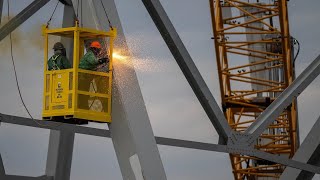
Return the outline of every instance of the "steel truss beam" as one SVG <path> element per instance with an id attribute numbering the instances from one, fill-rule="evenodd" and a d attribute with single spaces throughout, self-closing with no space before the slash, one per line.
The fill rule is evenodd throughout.
<path id="1" fill-rule="evenodd" d="M 67 6 L 72 6 L 72 1 L 70 0 L 59 0 L 61 3 Z"/>
<path id="2" fill-rule="evenodd" d="M 125 64 L 118 61 L 113 61 L 113 66 L 112 97 L 117 97 L 112 99 L 112 122 L 109 127 L 113 144 L 123 179 L 137 180 L 142 176 L 147 180 L 165 180 L 167 179 L 160 155 L 154 136 L 143 98 L 135 70 L 133 66 L 132 58 L 128 58 Z M 85 7 L 79 9 L 80 17 L 79 15 L 80 24 L 88 28 L 104 30 L 109 29 L 108 20 L 104 11 L 108 12 L 108 16 L 116 29 L 117 27 L 117 37 L 114 41 L 114 51 L 119 50 L 124 56 L 130 56 L 123 31 L 121 23 L 114 0 L 110 0 L 94 1 L 95 0 L 81 1 L 73 0 L 73 5 L 76 12 L 78 7 Z M 78 2 L 83 3 L 78 6 Z"/>
<path id="3" fill-rule="evenodd" d="M 22 176 L 10 175 L 6 175 L 2 177 L 1 176 L 1 180 L 55 180 L 53 179 L 55 178 L 46 176 L 36 177 L 30 177 Z"/>
<path id="4" fill-rule="evenodd" d="M 55 177 L 55 179 L 59 179 L 68 180 L 70 179 L 74 143 L 75 133 L 66 131 L 50 130 L 49 142 L 46 165 L 45 175 Z M 74 10 L 72 6 L 64 6 L 63 20 L 62 25 L 64 27 L 69 27 L 74 25 L 75 15 Z M 61 41 L 65 46 L 69 56 L 70 61 L 73 55 L 72 50 L 73 44 L 73 40 L 69 38 L 61 38 Z M 71 0 L 69 3 L 72 4 Z"/>
<path id="5" fill-rule="evenodd" d="M 274 102 L 270 104 L 266 110 L 259 116 L 255 122 L 253 122 L 245 132 L 245 133 L 250 135 L 247 141 L 250 144 L 254 143 L 256 140 L 263 132 L 281 113 L 287 107 L 291 104 L 294 100 L 320 73 L 320 54 L 288 87 L 284 90 Z"/>
<path id="6" fill-rule="evenodd" d="M 3 162 L 1 155 L 0 153 L 0 177 L 4 175 L 5 175 L 5 170 Z"/>
<path id="7" fill-rule="evenodd" d="M 169 146 L 178 147 L 192 149 L 210 151 L 227 153 L 228 151 L 227 147 L 226 145 L 212 144 L 199 142 L 191 141 L 176 139 L 160 137 L 155 137 L 158 145 L 162 145 Z"/>
<path id="8" fill-rule="evenodd" d="M 33 120 L 28 118 L 14 116 L 2 114 L 0 114 L 0 121 L 4 123 L 14 124 L 19 125 L 33 127 L 46 129 L 62 131 L 66 131 L 71 133 L 75 133 L 89 135 L 103 137 L 110 137 L 110 131 L 102 129 L 92 128 L 83 126 L 79 126 L 70 124 L 63 123 L 50 121 L 37 120 Z"/>
<path id="9" fill-rule="evenodd" d="M 111 134 L 109 130 L 93 128 L 88 127 L 69 124 L 50 121 L 37 120 L 33 120 L 28 118 L 14 116 L 2 114 L 0 114 L 0 121 L 4 123 L 33 127 L 53 130 L 64 131 L 71 133 L 75 133 L 94 136 L 111 138 Z M 174 146 L 178 147 L 191 148 L 193 149 L 204 150 L 222 152 L 227 152 L 226 147 L 224 146 L 197 142 L 182 140 L 168 138 L 160 137 L 155 137 L 157 144 L 162 145 Z"/>
<path id="10" fill-rule="evenodd" d="M 3 5 L 3 0 L 0 0 L 0 26 L 1 24 L 2 17 Z"/>
<path id="11" fill-rule="evenodd" d="M 73 154 L 73 149 L 74 143 L 75 133 L 64 131 L 51 130 L 50 133 L 49 142 L 46 165 L 46 175 L 55 177 L 55 179 L 59 179 L 68 180 L 70 179 L 72 160 Z"/>
<path id="12" fill-rule="evenodd" d="M 158 145 L 163 145 L 179 147 L 201 150 L 228 153 L 232 153 L 257 157 L 263 159 L 277 163 L 300 169 L 308 171 L 319 174 L 320 172 L 320 167 L 315 166 L 307 164 L 276 155 L 271 154 L 248 147 L 241 147 L 230 145 L 221 145 L 205 143 L 197 142 L 175 139 L 159 137 L 155 137 L 156 141 Z M 80 126 L 73 125 L 69 124 L 37 120 L 33 120 L 26 118 L 7 115 L 2 114 L 0 117 L 2 122 L 7 123 L 40 128 L 49 129 L 53 129 L 57 130 L 96 136 L 106 137 L 110 137 L 110 133 L 109 130 L 99 129 Z M 41 123 L 41 126 L 38 124 Z"/>
<path id="13" fill-rule="evenodd" d="M 13 18 L 0 29 L 0 41 L 2 40 L 19 26 L 23 23 L 30 17 L 34 14 L 51 0 L 34 0 L 33 2 L 24 9 L 17 15 Z"/>
<path id="14" fill-rule="evenodd" d="M 220 136 L 224 141 L 226 143 L 228 136 L 232 131 L 226 120 L 215 99 L 206 84 L 188 52 L 180 38 L 169 18 L 166 13 L 159 0 L 142 0 L 146 8 L 158 29 L 179 66 L 190 85 L 210 120 L 213 125 Z"/>
<path id="15" fill-rule="evenodd" d="M 318 166 L 320 165 L 320 135 L 320 116 L 310 131 L 298 150 L 292 159 L 295 160 L 306 163 Z M 287 167 L 283 173 L 280 178 L 280 180 L 295 179 L 311 180 L 313 178 L 314 174 L 314 173 L 303 171 L 289 167 Z"/>

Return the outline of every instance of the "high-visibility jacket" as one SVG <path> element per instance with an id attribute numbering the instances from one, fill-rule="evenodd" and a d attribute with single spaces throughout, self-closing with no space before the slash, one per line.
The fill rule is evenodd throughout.
<path id="1" fill-rule="evenodd" d="M 95 57 L 94 53 L 90 50 L 80 59 L 79 68 L 82 69 L 95 71 L 97 68 L 99 64 L 99 60 Z"/>
<path id="2" fill-rule="evenodd" d="M 52 56 L 48 61 L 48 70 L 58 70 L 71 68 L 70 62 L 69 62 L 67 58 L 61 54 L 56 54 Z"/>

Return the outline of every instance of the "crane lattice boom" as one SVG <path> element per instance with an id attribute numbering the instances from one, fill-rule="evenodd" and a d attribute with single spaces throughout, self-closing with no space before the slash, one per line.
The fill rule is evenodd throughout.
<path id="1" fill-rule="evenodd" d="M 234 130 L 242 132 L 246 130 L 256 119 L 294 79 L 292 40 L 289 31 L 287 4 L 286 0 L 232 0 L 216 1 L 210 0 L 210 4 L 214 37 L 217 65 L 218 70 L 223 111 L 229 124 Z M 293 102 L 274 122 L 260 137 L 256 143 L 255 148 L 263 151 L 288 157 L 292 157 L 298 147 L 297 118 L 297 110 L 296 102 Z M 230 154 L 231 163 L 235 180 L 250 179 L 257 179 L 268 177 L 271 179 L 278 178 L 283 171 L 284 166 L 252 157 L 234 154 Z"/>

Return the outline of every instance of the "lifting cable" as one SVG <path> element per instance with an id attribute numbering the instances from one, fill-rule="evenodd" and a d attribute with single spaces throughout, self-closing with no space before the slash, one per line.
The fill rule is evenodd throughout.
<path id="1" fill-rule="evenodd" d="M 100 0 L 100 2 L 102 6 L 106 17 L 109 24 L 109 27 L 112 31 L 113 29 L 113 27 L 108 15 L 102 0 Z M 108 43 L 107 43 L 105 39 L 104 38 L 104 43 L 105 47 L 103 48 L 108 49 L 107 46 Z M 109 71 L 111 71 L 110 69 Z M 108 52 L 107 53 L 108 55 Z"/>
<path id="2" fill-rule="evenodd" d="M 113 27 L 107 13 L 104 5 L 102 1 L 103 0 L 100 0 L 101 3 L 105 13 L 107 19 L 109 24 L 110 29 L 113 30 Z"/>
<path id="3" fill-rule="evenodd" d="M 81 26 L 83 26 L 83 18 L 82 20 L 83 16 L 82 18 L 83 12 L 83 8 L 82 3 L 83 5 L 82 1 L 83 2 L 82 0 L 78 0 L 77 3 L 76 18 L 76 19 L 79 23 L 79 5 L 80 7 L 80 14 Z M 100 0 L 102 6 L 108 22 L 110 29 L 113 30 L 113 27 L 108 15 L 104 5 L 102 1 L 103 0 Z"/>
<path id="4" fill-rule="evenodd" d="M 57 4 L 56 5 L 52 14 L 51 15 L 51 16 L 48 21 L 46 27 L 47 29 L 49 27 L 50 23 L 55 12 L 60 1 L 58 0 Z"/>
<path id="5" fill-rule="evenodd" d="M 113 29 L 113 27 L 108 15 L 104 5 L 102 1 L 103 0 L 100 0 L 102 6 L 106 17 L 109 24 L 109 27 L 112 31 Z M 91 108 L 95 102 L 98 98 L 96 96 L 92 101 L 89 107 L 90 110 Z M 97 93 L 97 91 L 94 85 L 93 81 L 90 82 L 90 83 L 92 86 L 94 93 Z M 108 49 L 107 46 L 106 40 L 104 38 L 104 43 L 105 47 L 103 48 Z M 81 1 L 81 19 L 82 17 L 82 0 Z M 112 70 L 108 70 L 108 72 L 110 71 Z"/>
<path id="6" fill-rule="evenodd" d="M 83 1 L 81 0 L 80 4 L 81 3 L 80 7 L 81 5 L 80 9 L 81 7 L 81 17 L 80 15 L 81 23 L 81 27 L 83 27 L 83 5 L 82 7 L 83 2 L 82 4 Z"/>
<path id="7" fill-rule="evenodd" d="M 76 17 L 76 23 L 77 21 L 82 28 L 83 26 L 83 15 L 82 17 L 83 13 L 83 4 L 82 6 L 83 2 L 82 4 L 83 1 L 82 0 L 78 0 L 77 2 Z M 80 20 L 79 17 L 79 5 L 80 7 Z"/>
<path id="8" fill-rule="evenodd" d="M 80 22 L 79 21 L 78 15 L 79 13 L 79 3 L 80 5 L 79 1 L 81 0 L 77 0 L 77 4 L 76 17 L 76 21 Z M 82 10 L 81 9 L 81 11 L 82 11 Z"/>
<path id="9" fill-rule="evenodd" d="M 35 120 L 31 114 L 25 103 L 23 98 L 22 95 L 18 79 L 15 63 L 13 55 L 13 47 L 12 38 L 12 34 L 10 31 L 9 35 L 10 43 L 10 49 L 11 59 L 13 67 L 15 78 L 16 85 L 20 99 L 25 109 L 30 117 L 34 122 L 40 126 L 49 127 L 57 127 L 61 125 L 62 123 L 59 124 L 55 126 L 53 126 L 42 124 Z M 7 0 L 7 6 L 8 20 L 10 20 L 10 7 L 9 0 Z"/>
<path id="10" fill-rule="evenodd" d="M 82 28 L 83 26 L 83 8 L 82 3 L 83 5 L 82 1 L 83 2 L 82 0 L 78 0 L 77 2 L 76 19 L 81 26 Z M 106 15 L 107 20 L 109 24 L 110 29 L 113 30 L 113 27 L 110 20 L 106 10 L 102 1 L 103 0 L 100 0 L 102 6 L 104 10 L 105 15 Z M 97 99 L 96 96 L 90 104 L 89 109 L 91 109 L 91 108 Z M 94 86 L 93 82 L 90 82 L 90 83 L 92 86 L 95 93 L 97 92 L 96 88 Z M 80 7 L 80 21 L 79 18 L 79 5 Z"/>

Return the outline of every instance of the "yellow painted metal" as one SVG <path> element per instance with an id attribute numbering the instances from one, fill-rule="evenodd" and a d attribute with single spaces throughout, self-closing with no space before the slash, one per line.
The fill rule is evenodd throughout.
<path id="1" fill-rule="evenodd" d="M 98 30 L 78 27 L 77 22 L 75 27 L 62 28 L 56 29 L 49 29 L 45 26 L 42 27 L 42 34 L 44 38 L 44 79 L 43 108 L 42 115 L 43 119 L 48 120 L 62 119 L 68 122 L 68 119 L 77 119 L 89 121 L 106 122 L 111 122 L 112 72 L 112 61 L 113 43 L 117 33 L 115 28 L 114 28 L 107 32 Z M 47 67 L 49 48 L 48 43 L 51 36 L 56 36 L 72 38 L 74 46 L 73 49 L 73 68 L 69 69 L 57 70 L 48 71 Z M 106 49 L 109 55 L 109 72 L 101 72 L 78 69 L 80 58 L 84 55 L 85 41 L 96 40 L 98 39 L 103 40 L 103 41 L 108 49 Z M 87 88 L 81 89 L 80 87 L 84 86 Z"/>
<path id="2" fill-rule="evenodd" d="M 279 94 L 292 83 L 294 76 L 289 28 L 287 6 L 287 0 L 278 0 L 274 1 L 264 0 L 257 1 L 239 0 L 229 0 L 219 1 L 209 0 L 210 6 L 218 72 L 219 77 L 221 98 L 224 113 L 228 122 L 234 130 L 241 132 L 245 131 Z M 292 157 L 298 147 L 297 122 L 297 108 L 295 100 L 274 122 L 260 137 L 254 147 L 263 151 L 288 157 Z M 273 163 L 249 156 L 230 154 L 231 165 L 233 170 L 234 179 L 239 180 L 248 179 L 246 180 L 269 178 L 275 179 L 280 176 L 285 166 Z M 267 47 L 280 47 L 278 52 L 274 49 L 268 50 Z M 274 75 L 260 75 L 267 72 Z M 273 79 L 266 78 L 271 76 Z M 232 15 L 228 14 L 228 10 Z M 247 39 L 250 35 L 251 39 Z"/>

